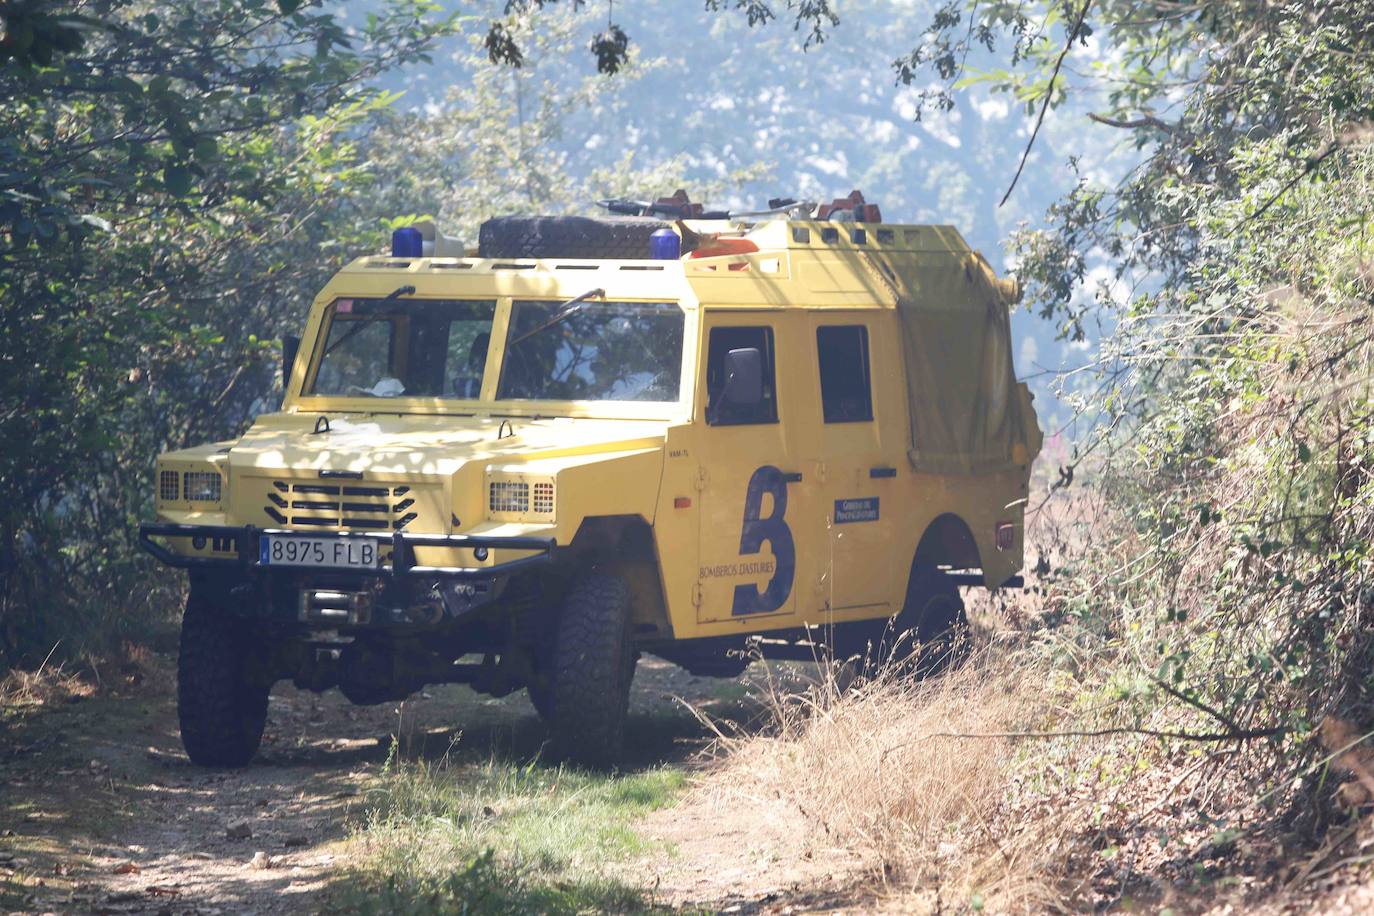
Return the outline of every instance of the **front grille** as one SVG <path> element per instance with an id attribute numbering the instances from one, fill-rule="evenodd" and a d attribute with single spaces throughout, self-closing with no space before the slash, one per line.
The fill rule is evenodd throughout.
<path id="1" fill-rule="evenodd" d="M 489 485 L 489 510 L 494 513 L 523 513 L 529 511 L 530 489 L 529 483 L 512 481 L 492 481 Z"/>
<path id="2" fill-rule="evenodd" d="M 533 512 L 543 514 L 551 514 L 554 510 L 554 484 L 547 482 L 534 483 L 533 492 Z"/>
<path id="3" fill-rule="evenodd" d="M 159 473 L 159 499 L 165 502 L 178 500 L 180 495 L 180 474 L 176 471 L 164 470 Z"/>
<path id="4" fill-rule="evenodd" d="M 217 502 L 221 499 L 222 489 L 222 483 L 220 473 L 213 472 L 187 472 L 184 477 L 183 486 L 186 499 L 192 501 Z"/>
<path id="5" fill-rule="evenodd" d="M 265 514 L 280 525 L 357 530 L 401 530 L 416 519 L 415 499 L 407 495 L 412 489 L 408 486 L 357 486 L 272 481 L 266 495 L 269 504 L 263 507 Z"/>

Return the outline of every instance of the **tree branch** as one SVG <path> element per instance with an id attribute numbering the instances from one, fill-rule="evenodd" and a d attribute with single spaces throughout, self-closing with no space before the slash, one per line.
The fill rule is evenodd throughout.
<path id="1" fill-rule="evenodd" d="M 1176 131 L 1176 127 L 1150 114 L 1143 114 L 1138 118 L 1130 120 L 1118 120 L 1094 113 L 1089 112 L 1088 116 L 1090 120 L 1103 125 L 1120 129 L 1138 129 L 1148 127 L 1153 127 L 1168 134 L 1172 134 Z"/>
<path id="2" fill-rule="evenodd" d="M 1063 64 L 1082 27 L 1083 23 L 1093 0 L 1085 0 L 1076 20 L 1069 33 L 1063 49 L 1056 60 L 1047 91 L 1034 128 L 1009 187 L 999 203 L 999 207 L 1005 205 L 1017 183 L 1041 128 L 1045 116 L 1053 96 L 1054 86 Z"/>
<path id="3" fill-rule="evenodd" d="M 1327 159 L 1342 148 L 1340 140 L 1333 140 L 1326 148 L 1315 157 L 1309 160 L 1303 170 L 1283 185 L 1281 189 L 1270 197 L 1255 211 L 1245 217 L 1234 226 L 1229 234 L 1233 234 L 1250 221 L 1257 219 L 1298 183 L 1312 173 Z"/>
<path id="4" fill-rule="evenodd" d="M 1134 727 L 1116 727 L 1094 730 L 999 732 L 974 733 L 940 732 L 925 734 L 924 738 L 1013 739 L 1044 739 L 1064 737 L 1100 737 L 1118 735 L 1134 735 L 1202 742 L 1245 741 L 1284 735 L 1290 730 L 1284 726 L 1259 729 L 1247 729 L 1224 732 L 1193 732 L 1149 729 Z"/>

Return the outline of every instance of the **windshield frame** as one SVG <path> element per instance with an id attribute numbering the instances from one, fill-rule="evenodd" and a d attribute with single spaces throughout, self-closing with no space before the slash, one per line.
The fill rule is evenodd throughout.
<path id="1" fill-rule="evenodd" d="M 673 305 L 683 316 L 683 340 L 677 401 L 648 401 L 495 399 L 504 365 L 514 302 L 535 299 L 550 300 L 559 298 L 560 293 L 522 292 L 514 295 L 434 294 L 421 293 L 408 295 L 405 299 L 496 303 L 480 395 L 477 399 L 425 396 L 378 397 L 349 395 L 321 395 L 308 392 L 316 377 L 329 334 L 333 306 L 339 298 L 376 298 L 376 294 L 351 293 L 326 289 L 312 308 L 303 345 L 286 388 L 283 408 L 286 412 L 437 415 L 677 420 L 691 417 L 695 392 L 695 365 L 698 351 L 699 311 L 695 303 L 674 295 L 607 295 L 614 302 Z M 569 299 L 586 290 L 569 291 L 563 299 Z M 597 308 L 596 299 L 585 304 L 589 308 Z"/>

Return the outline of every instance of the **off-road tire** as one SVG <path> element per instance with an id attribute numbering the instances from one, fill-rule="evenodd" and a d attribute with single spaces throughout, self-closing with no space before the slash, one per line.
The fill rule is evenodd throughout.
<path id="1" fill-rule="evenodd" d="M 613 218 L 508 216 L 489 219 L 479 228 L 479 256 L 485 258 L 546 258 L 550 257 L 624 259 L 645 259 L 649 257 L 649 239 L 653 232 L 668 225 L 662 221 L 644 218 Z"/>
<path id="2" fill-rule="evenodd" d="M 543 673 L 536 675 L 537 680 L 533 681 L 527 685 L 527 693 L 531 703 L 541 720 L 547 723 L 551 720 L 553 712 L 553 704 L 551 692 L 550 675 Z"/>
<path id="3" fill-rule="evenodd" d="M 548 680 L 549 717 L 551 749 L 555 758 L 594 769 L 607 769 L 619 763 L 622 753 L 630 687 L 638 655 L 631 642 L 629 589 L 622 579 L 599 573 L 588 573 L 573 583 L 566 594 L 559 617 Z"/>
<path id="4" fill-rule="evenodd" d="M 897 641 L 889 655 L 892 659 L 908 663 L 915 674 L 923 676 L 937 673 L 960 663 L 967 655 L 969 647 L 969 628 L 964 604 L 956 586 L 945 573 L 936 568 L 916 566 L 912 571 L 903 608 L 894 619 L 891 630 Z"/>
<path id="5" fill-rule="evenodd" d="M 269 687 L 250 683 L 248 665 L 252 642 L 241 623 L 193 587 L 182 622 L 178 668 L 178 711 L 182 744 L 193 763 L 209 767 L 242 767 L 252 759 L 260 744 L 267 713 Z"/>

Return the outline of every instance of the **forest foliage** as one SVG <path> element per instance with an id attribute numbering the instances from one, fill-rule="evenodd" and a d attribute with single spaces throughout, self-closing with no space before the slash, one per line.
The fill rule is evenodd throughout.
<path id="1" fill-rule="evenodd" d="M 1019 235 L 1014 241 L 1047 309 L 1076 322 L 1069 289 L 1089 251 L 1102 251 L 1131 290 L 1115 308 L 1118 329 L 1100 355 L 1100 386 L 1082 407 L 1105 412 L 1100 434 L 1083 447 L 1100 449 L 1104 487 L 1133 524 L 1128 567 L 1110 571 L 1084 557 L 1084 602 L 1104 619 L 1145 627 L 1154 678 L 1184 691 L 1228 729 L 1277 728 L 1301 745 L 1327 715 L 1374 725 L 1369 702 L 1373 494 L 1370 441 L 1374 244 L 1371 234 L 1374 121 L 1374 8 L 1352 1 L 1266 5 L 1218 1 L 1142 24 L 1127 4 L 1104 4 L 1101 23 L 1116 60 L 1111 107 L 1095 119 L 1150 151 L 1141 167 L 1114 189 L 1082 184 L 1053 211 L 1053 230 Z"/>
<path id="2" fill-rule="evenodd" d="M 1031 306 L 1073 340 L 1090 324 L 1112 329 L 1090 366 L 1077 369 L 1066 393 L 1088 425 L 1058 485 L 1091 486 L 1111 507 L 1055 570 L 1055 632 L 1091 650 L 1123 717 L 1138 722 L 1163 712 L 1238 741 L 1261 734 L 1295 766 L 1316 750 L 1315 730 L 1326 716 L 1374 723 L 1368 697 L 1372 501 L 1370 457 L 1371 182 L 1374 178 L 1374 11 L 1363 1 L 954 0 L 936 8 L 906 54 L 883 63 L 892 79 L 920 90 L 913 115 L 957 108 L 971 87 L 1003 93 L 1023 110 L 1032 150 L 1056 115 L 1088 103 L 1093 130 L 1138 151 L 1140 164 L 1119 181 L 1103 183 L 1089 160 L 1069 158 L 1081 177 L 1039 225 L 1012 233 L 1008 255 L 1029 285 Z M 11 664 L 95 630 L 118 637 L 163 600 L 130 549 L 129 531 L 147 511 L 149 462 L 160 447 L 228 435 L 273 399 L 276 338 L 343 255 L 380 243 L 390 220 L 424 202 L 469 235 L 490 212 L 555 208 L 572 198 L 669 184 L 688 168 L 684 158 L 635 158 L 590 175 L 575 173 L 561 135 L 571 111 L 604 116 L 606 83 L 589 64 L 585 80 L 538 80 L 530 68 L 580 42 L 571 3 L 509 3 L 508 16 L 468 24 L 418 0 L 391 0 L 350 28 L 316 5 L 243 0 L 6 5 L 0 87 L 12 101 L 0 116 L 0 439 L 0 649 Z M 475 77 L 430 110 L 401 107 L 374 79 L 458 34 Z M 754 27 L 796 26 L 798 52 L 846 26 L 829 4 L 706 3 L 706 10 Z M 623 28 L 617 80 L 653 72 Z M 518 54 L 493 52 L 493 20 Z"/>
<path id="3" fill-rule="evenodd" d="M 596 74 L 555 83 L 538 66 L 569 39 L 571 16 L 545 16 L 537 36 L 525 19 L 509 21 L 527 47 L 527 68 L 515 76 L 487 65 L 479 34 L 463 34 L 464 21 L 423 0 L 387 0 L 347 23 L 318 4 L 240 0 L 197 0 L 168 4 L 117 0 L 95 3 L 5 5 L 0 90 L 11 101 L 0 112 L 0 475 L 0 666 L 40 662 L 57 646 L 58 658 L 145 637 L 176 613 L 177 577 L 149 575 L 153 565 L 134 549 L 133 532 L 150 514 L 152 461 L 160 450 L 235 436 L 253 415 L 277 406 L 281 335 L 294 332 L 315 292 L 346 259 L 384 245 L 390 227 L 424 215 L 440 216 L 448 231 L 473 240 L 482 218 L 512 211 L 558 211 L 600 196 L 683 182 L 681 161 L 671 156 L 573 175 L 558 144 L 565 119 L 598 104 L 611 86 Z M 451 88 L 436 112 L 405 105 L 376 78 L 405 64 L 426 64 L 440 40 L 459 41 L 458 57 L 475 77 Z M 636 79 L 633 66 L 616 78 Z"/>
<path id="4" fill-rule="evenodd" d="M 1009 245 L 1034 307 L 1073 337 L 1091 320 L 1113 328 L 1068 395 L 1090 426 L 1055 486 L 1088 488 L 1104 509 L 1079 521 L 1053 578 L 1046 644 L 1059 660 L 1074 724 L 1178 732 L 1196 742 L 1244 751 L 1210 759 L 1226 773 L 1231 819 L 1271 817 L 1308 839 L 1342 816 L 1332 802 L 1331 761 L 1374 728 L 1374 631 L 1374 452 L 1371 448 L 1374 283 L 1374 8 L 1358 0 L 1152 2 L 1073 0 L 1061 3 L 957 3 L 946 7 L 911 57 L 897 63 L 900 79 L 929 67 L 949 82 L 925 96 L 928 106 L 958 104 L 958 86 L 984 82 L 1021 100 L 1029 124 L 1088 86 L 1102 93 L 1091 122 L 1142 150 L 1142 164 L 1113 186 L 1084 178 L 1047 213 L 1046 227 L 1014 232 Z M 975 72 L 959 64 L 972 49 L 996 55 L 1005 68 Z M 1087 289 L 1093 263 L 1109 264 L 1111 275 Z"/>
<path id="5" fill-rule="evenodd" d="M 349 35 L 333 17 L 293 2 L 113 3 L 6 4 L 0 80 L 0 238 L 0 494 L 0 652 L 10 664 L 91 633 L 118 639 L 121 628 L 161 618 L 157 592 L 140 581 L 142 570 L 131 556 L 130 531 L 145 511 L 149 457 L 164 445 L 223 435 L 263 396 L 272 336 L 285 316 L 275 305 L 328 273 L 320 248 L 356 242 L 364 228 L 347 205 L 369 179 L 346 132 L 389 101 L 368 83 L 388 67 L 425 58 L 430 43 L 451 26 L 430 3 L 396 0 Z"/>
<path id="6" fill-rule="evenodd" d="M 1339 818 L 1329 764 L 1374 728 L 1374 236 L 1374 6 L 1363 0 L 956 0 L 890 14 L 900 26 L 923 21 L 900 56 L 839 62 L 812 97 L 869 119 L 866 134 L 835 118 L 807 118 L 785 94 L 725 97 L 758 64 L 702 43 L 702 72 L 671 71 L 640 51 L 632 10 L 666 10 L 661 0 L 623 1 L 610 21 L 576 0 L 487 4 L 496 16 L 455 17 L 422 0 L 383 0 L 348 20 L 318 4 L 233 0 L 17 2 L 0 11 L 0 563 L 0 667 L 142 637 L 175 614 L 177 585 L 134 551 L 131 532 L 150 510 L 152 460 L 160 449 L 230 436 L 279 397 L 277 336 L 293 330 L 314 292 L 346 257 L 381 246 L 389 227 L 428 214 L 469 240 L 485 216 L 516 211 L 566 211 L 591 198 L 675 187 L 691 174 L 698 192 L 774 176 L 757 149 L 782 150 L 812 166 L 845 144 L 873 146 L 886 120 L 867 87 L 878 77 L 910 89 L 912 120 L 960 111 L 974 91 L 1008 99 L 1025 117 L 1014 149 L 1003 134 L 922 149 L 919 181 L 905 162 L 918 145 L 891 142 L 864 173 L 960 222 L 971 200 L 1030 190 L 1019 166 L 1070 144 L 1071 189 L 1039 219 L 1008 233 L 1006 257 L 1028 286 L 1027 305 L 1089 357 L 1061 380 L 1080 434 L 1031 509 L 1053 517 L 1064 495 L 1084 494 L 1094 511 L 1069 515 L 1068 537 L 1029 550 L 1048 590 L 1045 614 L 1021 634 L 1036 658 L 1007 680 L 1024 688 L 1028 671 L 1054 695 L 1043 705 L 1010 704 L 1005 718 L 969 728 L 1035 727 L 1056 735 L 1127 735 L 1114 744 L 1078 744 L 1080 771 L 1055 760 L 1043 785 L 1123 784 L 1155 762 L 1210 763 L 1221 800 L 1196 820 L 1224 832 L 1227 818 L 1264 818 L 1312 841 Z M 811 1 L 708 0 L 692 13 L 749 33 L 792 87 L 814 87 L 811 49 L 846 29 L 844 7 Z M 399 66 L 428 61 L 440 41 L 456 42 L 463 80 L 419 107 L 393 93 Z M 1147 811 L 1094 808 L 1089 858 L 1125 889 L 1133 866 L 1104 858 L 1103 835 L 1145 843 Z M 664 93 L 682 83 L 691 103 L 629 119 L 604 72 Z M 589 169 L 571 153 L 610 133 L 624 145 L 610 163 Z M 1103 146 L 1128 148 L 1139 165 L 1104 180 Z M 880 711 L 887 726 L 917 706 L 903 686 Z M 586 51 L 578 78 L 540 66 Z M 674 141 L 681 123 L 710 139 L 706 152 Z M 977 160 L 996 182 L 972 182 L 955 160 Z M 852 0 L 871 30 L 884 5 Z M 943 837 L 952 810 L 915 833 Z"/>

